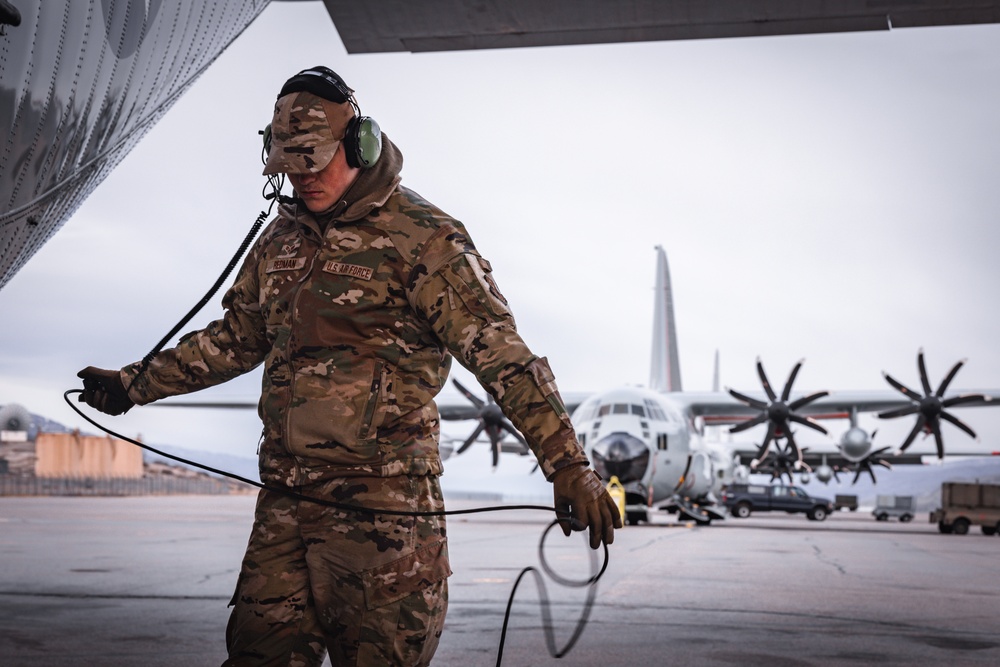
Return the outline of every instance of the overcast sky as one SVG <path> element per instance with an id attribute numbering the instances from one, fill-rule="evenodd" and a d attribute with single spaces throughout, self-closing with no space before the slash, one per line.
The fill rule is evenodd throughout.
<path id="1" fill-rule="evenodd" d="M 723 384 L 746 391 L 759 388 L 753 362 L 760 355 L 774 384 L 780 386 L 796 359 L 805 358 L 797 389 L 886 389 L 881 370 L 918 389 L 916 354 L 923 347 L 935 387 L 956 360 L 969 358 L 953 388 L 1000 387 L 1000 315 L 998 309 L 1000 226 L 1000 26 L 912 29 L 884 32 L 425 54 L 347 55 L 322 3 L 273 3 L 187 93 L 32 260 L 0 292 L 0 404 L 14 402 L 62 423 L 87 427 L 63 402 L 62 392 L 80 386 L 75 372 L 88 365 L 116 368 L 142 357 L 213 283 L 262 207 L 258 130 L 268 123 L 275 94 L 287 77 L 308 66 L 328 64 L 355 89 L 364 114 L 374 117 L 404 153 L 403 182 L 466 223 L 513 308 L 522 334 L 536 353 L 549 357 L 562 391 L 587 391 L 648 382 L 656 244 L 666 247 L 672 274 L 684 388 L 709 390 L 714 352 L 720 350 Z M 148 442 L 253 456 L 260 427 L 255 413 L 143 408 L 107 422 L 128 435 L 141 434 Z M 979 449 L 1000 449 L 1000 409 L 961 409 L 958 414 L 984 436 Z M 258 372 L 201 396 L 256 401 Z M 976 444 L 947 424 L 945 441 L 955 450 Z M 197 328 L 220 315 L 219 295 L 187 329 Z M 908 422 L 878 438 L 905 437 Z"/>

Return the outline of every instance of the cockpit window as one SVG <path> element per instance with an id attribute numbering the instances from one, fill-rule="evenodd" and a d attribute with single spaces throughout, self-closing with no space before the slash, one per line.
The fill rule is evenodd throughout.
<path id="1" fill-rule="evenodd" d="M 629 414 L 629 406 L 626 404 L 614 404 L 613 409 L 613 414 Z"/>
<path id="2" fill-rule="evenodd" d="M 630 406 L 631 414 L 641 417 L 645 417 L 646 415 L 644 408 L 641 405 L 633 404 Z"/>
<path id="3" fill-rule="evenodd" d="M 598 400 L 588 399 L 578 409 L 575 416 L 577 421 L 590 421 L 596 418 L 599 406 Z"/>
<path id="4" fill-rule="evenodd" d="M 646 399 L 644 402 L 650 418 L 661 421 L 668 421 L 667 417 L 657 403 L 650 399 Z"/>

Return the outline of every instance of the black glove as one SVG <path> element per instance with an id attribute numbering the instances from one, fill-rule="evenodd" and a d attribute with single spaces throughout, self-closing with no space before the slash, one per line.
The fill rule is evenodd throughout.
<path id="1" fill-rule="evenodd" d="M 610 496 L 597 473 L 583 465 L 575 465 L 559 470 L 552 478 L 555 506 L 564 534 L 568 536 L 571 530 L 583 530 L 589 527 L 590 535 L 590 546 L 595 550 L 603 540 L 607 544 L 612 544 L 614 537 L 614 528 L 622 528 L 622 521 L 616 504 Z"/>
<path id="2" fill-rule="evenodd" d="M 122 382 L 120 372 L 116 370 L 105 370 L 90 366 L 80 371 L 77 376 L 83 379 L 84 392 L 79 396 L 78 401 L 83 402 L 100 411 L 115 416 L 126 413 L 134 404 Z"/>

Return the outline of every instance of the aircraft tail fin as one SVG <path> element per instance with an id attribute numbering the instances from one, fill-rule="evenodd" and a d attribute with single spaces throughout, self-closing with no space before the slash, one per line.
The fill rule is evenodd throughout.
<path id="1" fill-rule="evenodd" d="M 682 390 L 677 340 L 668 263 L 664 249 L 660 246 L 656 246 L 657 254 L 657 265 L 654 304 L 654 314 L 650 380 L 649 387 L 654 390 L 668 392 Z"/>

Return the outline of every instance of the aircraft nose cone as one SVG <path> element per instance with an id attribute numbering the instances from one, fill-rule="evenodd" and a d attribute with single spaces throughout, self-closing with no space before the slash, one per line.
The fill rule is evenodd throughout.
<path id="1" fill-rule="evenodd" d="M 616 475 L 622 484 L 634 481 L 641 481 L 647 469 L 649 462 L 649 449 L 640 439 L 623 432 L 617 432 L 606 436 L 597 441 L 592 449 L 592 456 L 595 469 L 606 481 Z"/>

